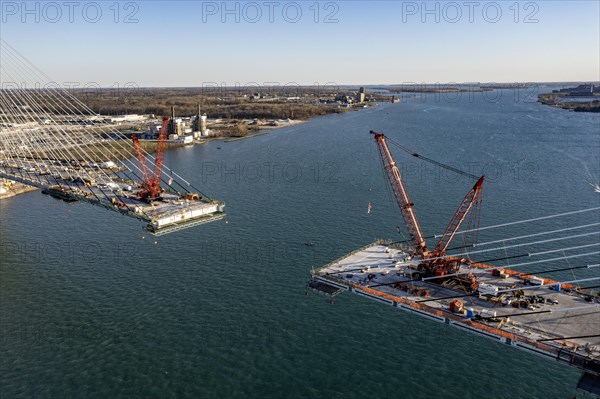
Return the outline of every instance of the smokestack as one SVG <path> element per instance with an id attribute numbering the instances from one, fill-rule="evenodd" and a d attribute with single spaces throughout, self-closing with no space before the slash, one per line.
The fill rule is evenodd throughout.
<path id="1" fill-rule="evenodd" d="M 198 112 L 197 114 L 199 118 L 201 114 L 201 106 L 199 102 L 198 107 Z"/>
<path id="2" fill-rule="evenodd" d="M 201 116 L 199 116 L 200 120 L 200 130 L 203 135 L 206 135 L 207 129 L 207 116 L 205 115 Z"/>
<path id="3" fill-rule="evenodd" d="M 173 105 L 171 108 L 171 117 L 169 123 L 169 135 L 176 134 L 177 134 L 175 126 L 175 108 Z"/>

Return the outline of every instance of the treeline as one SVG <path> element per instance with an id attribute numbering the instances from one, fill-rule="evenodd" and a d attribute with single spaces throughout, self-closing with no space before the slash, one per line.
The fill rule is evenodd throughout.
<path id="1" fill-rule="evenodd" d="M 318 92 L 312 88 L 283 88 L 278 92 L 269 87 L 269 92 L 257 92 L 268 95 L 266 99 L 253 101 L 247 98 L 239 97 L 241 89 L 218 89 L 210 90 L 201 88 L 193 89 L 178 88 L 168 89 L 155 89 L 142 88 L 125 90 L 111 89 L 86 90 L 74 94 L 95 112 L 104 115 L 139 114 L 170 115 L 172 106 L 174 106 L 176 115 L 181 116 L 197 115 L 199 103 L 202 111 L 212 118 L 241 119 L 305 119 L 309 117 L 344 111 L 334 106 L 318 105 L 319 93 L 330 97 L 336 93 L 332 90 L 322 90 Z M 283 97 L 300 97 L 301 100 L 287 102 L 268 99 L 272 96 Z"/>
<path id="2" fill-rule="evenodd" d="M 346 110 L 330 106 L 320 105 L 294 104 L 261 103 L 244 103 L 246 104 L 226 105 L 206 105 L 201 108 L 201 112 L 206 114 L 211 118 L 240 119 L 305 119 L 316 116 L 342 112 Z M 161 105 L 129 105 L 125 106 L 113 103 L 111 104 L 92 104 L 88 106 L 95 112 L 104 115 L 139 114 L 170 115 L 171 111 L 171 105 L 167 104 Z M 197 114 L 198 107 L 191 105 L 185 105 L 178 102 L 173 102 L 177 116 L 188 116 Z"/>

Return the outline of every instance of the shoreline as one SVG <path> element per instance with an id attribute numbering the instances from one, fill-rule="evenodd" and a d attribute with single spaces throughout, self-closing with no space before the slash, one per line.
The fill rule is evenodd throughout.
<path id="1" fill-rule="evenodd" d="M 269 134 L 268 130 L 263 132 L 260 132 L 255 134 L 243 136 L 244 137 L 237 137 L 227 138 L 222 141 L 225 143 L 226 143 L 238 141 L 248 139 L 255 137 Z"/>
<path id="2" fill-rule="evenodd" d="M 15 188 L 8 191 L 4 193 L 0 193 L 0 201 L 22 194 L 33 191 L 39 190 L 39 188 L 31 186 L 29 186 L 19 183 L 15 183 Z"/>
<path id="3" fill-rule="evenodd" d="M 179 143 L 170 143 L 167 147 L 167 151 L 191 145 L 201 145 L 217 140 L 226 143 L 239 141 L 269 134 L 273 131 L 280 129 L 298 125 L 309 122 L 313 118 L 305 119 L 288 120 L 287 122 L 282 122 L 275 126 L 260 126 L 260 129 L 257 133 L 240 137 L 209 137 L 193 141 L 195 142 L 187 144 Z M 13 189 L 10 189 L 5 193 L 0 194 L 0 201 L 29 192 L 39 190 L 39 188 L 25 185 L 21 183 L 14 183 Z"/>
<path id="4" fill-rule="evenodd" d="M 271 130 L 276 130 L 289 127 L 298 125 L 309 122 L 310 118 L 306 120 L 290 120 L 287 122 L 274 126 L 260 126 L 260 130 L 254 134 L 247 134 L 246 136 L 238 137 L 228 137 L 223 139 L 223 142 L 227 143 L 256 137 L 269 134 Z"/>
<path id="5" fill-rule="evenodd" d="M 276 130 L 298 125 L 309 122 L 311 118 L 304 120 L 299 119 L 297 120 L 291 120 L 288 122 L 280 124 L 276 126 L 260 126 L 260 130 L 256 133 L 238 137 L 234 136 L 209 137 L 203 138 L 196 140 L 192 143 L 186 144 L 187 145 L 199 145 L 206 144 L 213 141 L 221 141 L 225 143 L 234 142 L 242 140 L 256 137 L 269 134 L 271 130 Z"/>
<path id="6" fill-rule="evenodd" d="M 538 94 L 538 102 L 544 105 L 559 109 L 575 112 L 596 113 L 600 113 L 600 94 L 592 92 L 588 93 L 581 91 L 580 87 L 575 88 L 556 90 L 549 92 Z"/>

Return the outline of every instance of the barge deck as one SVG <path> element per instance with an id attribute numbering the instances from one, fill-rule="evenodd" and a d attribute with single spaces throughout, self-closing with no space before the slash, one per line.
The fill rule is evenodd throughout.
<path id="1" fill-rule="evenodd" d="M 528 284 L 521 274 L 513 271 L 509 274 L 491 273 L 496 267 L 480 264 L 461 264 L 461 271 L 471 272 L 477 275 L 479 282 L 496 287 L 502 293 L 498 296 L 465 293 L 460 287 L 450 287 L 414 278 L 414 267 L 419 260 L 413 259 L 402 248 L 380 241 L 362 248 L 311 272 L 310 288 L 329 294 L 337 290 L 346 291 L 474 334 L 480 335 L 534 354 L 579 368 L 592 378 L 598 379 L 600 375 L 600 302 L 597 296 L 591 296 L 583 293 L 574 286 L 549 280 L 540 286 Z M 522 301 L 526 297 L 535 298 L 535 302 L 531 304 Z"/>

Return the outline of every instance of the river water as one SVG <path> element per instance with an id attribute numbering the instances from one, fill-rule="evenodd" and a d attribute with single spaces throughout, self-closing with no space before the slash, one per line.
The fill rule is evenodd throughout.
<path id="1" fill-rule="evenodd" d="M 228 217 L 222 221 L 158 238 L 143 234 L 140 222 L 85 204 L 67 205 L 35 191 L 1 202 L 0 329 L 0 398 L 58 397 L 337 398 L 389 397 L 426 398 L 572 398 L 579 373 L 574 369 L 348 294 L 337 296 L 333 305 L 317 294 L 304 295 L 310 267 L 317 267 L 378 238 L 399 238 L 396 226 L 404 233 L 398 208 L 390 199 L 370 130 L 380 131 L 417 152 L 486 177 L 480 225 L 485 226 L 599 206 L 600 196 L 589 183 L 600 183 L 600 125 L 599 114 L 573 113 L 537 104 L 534 89 L 453 95 L 429 94 L 342 115 L 327 116 L 251 139 L 227 143 L 217 142 L 169 151 L 165 162 L 204 192 L 227 203 Z M 473 182 L 394 150 L 426 236 L 441 232 Z M 600 221 L 598 211 L 481 232 L 480 241 L 499 239 Z M 553 249 L 597 241 L 597 236 L 536 246 Z M 598 255 L 569 263 L 598 262 Z M 577 278 L 595 276 L 578 270 Z M 574 278 L 570 271 L 555 278 Z M 565 262 L 543 266 L 555 269 Z"/>

